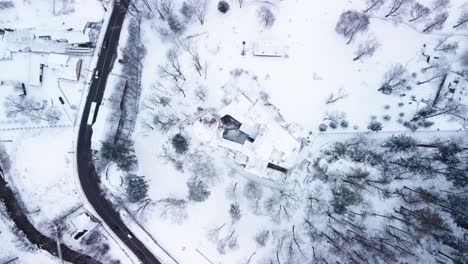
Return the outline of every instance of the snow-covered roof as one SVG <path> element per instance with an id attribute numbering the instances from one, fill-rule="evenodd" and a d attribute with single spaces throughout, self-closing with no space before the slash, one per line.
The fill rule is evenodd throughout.
<path id="1" fill-rule="evenodd" d="M 75 231 L 81 231 L 85 230 L 89 231 L 93 229 L 97 226 L 98 226 L 98 223 L 92 220 L 90 216 L 86 212 L 82 212 L 70 220 L 71 224 L 75 229 Z"/>
<path id="2" fill-rule="evenodd" d="M 42 30 L 38 30 L 34 31 L 34 35 L 37 37 L 44 36 L 49 36 L 53 40 L 61 40 L 66 41 L 71 44 L 78 43 L 84 43 L 89 42 L 89 38 L 88 35 L 83 33 L 83 31 L 78 30 L 74 30 L 68 31 L 68 30 L 46 29 L 40 29 Z"/>
<path id="3" fill-rule="evenodd" d="M 64 65 L 66 65 L 69 58 L 69 56 L 67 55 L 51 53 L 48 57 L 48 65 L 66 66 Z"/>
<path id="4" fill-rule="evenodd" d="M 60 54 L 49 54 L 47 65 L 56 72 L 58 78 L 70 80 L 78 80 L 79 78 L 81 67 L 82 60 L 78 58 Z"/>
<path id="5" fill-rule="evenodd" d="M 220 137 L 219 146 L 244 154 L 248 159 L 245 169 L 251 173 L 261 176 L 266 176 L 267 166 L 270 162 L 287 169 L 293 167 L 300 150 L 300 142 L 296 139 L 283 127 L 277 122 L 279 114 L 276 108 L 267 102 L 260 100 L 253 102 L 242 93 L 231 104 L 220 110 L 220 116 L 229 115 L 241 123 L 239 130 L 243 132 L 253 139 L 253 142 L 247 140 L 242 144 L 231 141 Z"/>

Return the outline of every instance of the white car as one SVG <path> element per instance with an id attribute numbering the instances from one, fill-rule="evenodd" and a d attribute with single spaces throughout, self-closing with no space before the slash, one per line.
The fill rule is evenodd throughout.
<path id="1" fill-rule="evenodd" d="M 99 79 L 99 70 L 95 70 L 94 77 L 95 79 Z"/>

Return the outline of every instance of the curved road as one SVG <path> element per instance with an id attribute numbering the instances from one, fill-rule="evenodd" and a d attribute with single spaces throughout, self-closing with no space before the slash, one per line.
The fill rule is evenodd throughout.
<path id="1" fill-rule="evenodd" d="M 88 118 L 90 114 L 91 103 L 96 102 L 96 109 L 93 118 L 93 122 L 95 121 L 104 92 L 108 76 L 112 68 L 113 61 L 116 54 L 121 29 L 130 0 L 121 0 L 120 3 L 116 3 L 111 15 L 109 23 L 105 35 L 105 44 L 101 50 L 89 90 L 80 125 L 77 143 L 77 166 L 79 178 L 83 191 L 88 201 L 93 207 L 100 217 L 118 237 L 139 259 L 142 263 L 155 264 L 160 264 L 160 262 L 145 246 L 142 242 L 137 239 L 125 225 L 121 219 L 119 214 L 110 202 L 105 197 L 100 188 L 100 179 L 96 172 L 95 166 L 92 161 L 91 148 L 91 140 L 93 132 L 91 125 L 87 124 Z"/>

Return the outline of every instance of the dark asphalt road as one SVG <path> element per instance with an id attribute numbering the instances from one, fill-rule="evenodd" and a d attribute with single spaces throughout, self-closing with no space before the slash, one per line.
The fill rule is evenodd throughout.
<path id="1" fill-rule="evenodd" d="M 121 219 L 119 214 L 114 208 L 110 201 L 105 198 L 100 188 L 100 179 L 96 172 L 95 166 L 92 161 L 91 150 L 92 127 L 87 124 L 89 114 L 92 102 L 96 102 L 97 106 L 93 120 L 95 120 L 105 89 L 108 76 L 112 68 L 113 58 L 117 53 L 117 48 L 119 40 L 121 28 L 126 12 L 129 0 L 120 0 L 120 7 L 117 3 L 111 15 L 108 27 L 105 34 L 105 40 L 107 40 L 107 48 L 101 49 L 96 69 L 99 73 L 99 78 L 96 79 L 93 73 L 92 81 L 84 108 L 80 126 L 77 144 L 77 163 L 80 182 L 85 195 L 88 201 L 94 208 L 101 218 L 112 230 L 119 238 L 139 259 L 142 263 L 155 264 L 160 264 L 160 262 L 145 246 L 142 242 L 137 239 L 125 225 Z"/>

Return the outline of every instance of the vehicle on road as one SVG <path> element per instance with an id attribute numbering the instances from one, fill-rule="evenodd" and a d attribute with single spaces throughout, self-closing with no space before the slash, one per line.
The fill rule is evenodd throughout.
<path id="1" fill-rule="evenodd" d="M 108 45 L 108 41 L 106 40 L 104 40 L 102 45 L 102 49 L 107 49 Z"/>
<path id="2" fill-rule="evenodd" d="M 99 70 L 95 70 L 94 75 L 94 77 L 95 79 L 99 79 Z"/>
<path id="3" fill-rule="evenodd" d="M 87 123 L 88 125 L 92 125 L 93 124 L 93 120 L 95 115 L 96 106 L 96 102 L 92 102 L 91 105 L 89 114 Z"/>
<path id="4" fill-rule="evenodd" d="M 59 101 L 60 101 L 62 105 L 65 104 L 65 103 L 62 97 L 59 97 Z"/>

